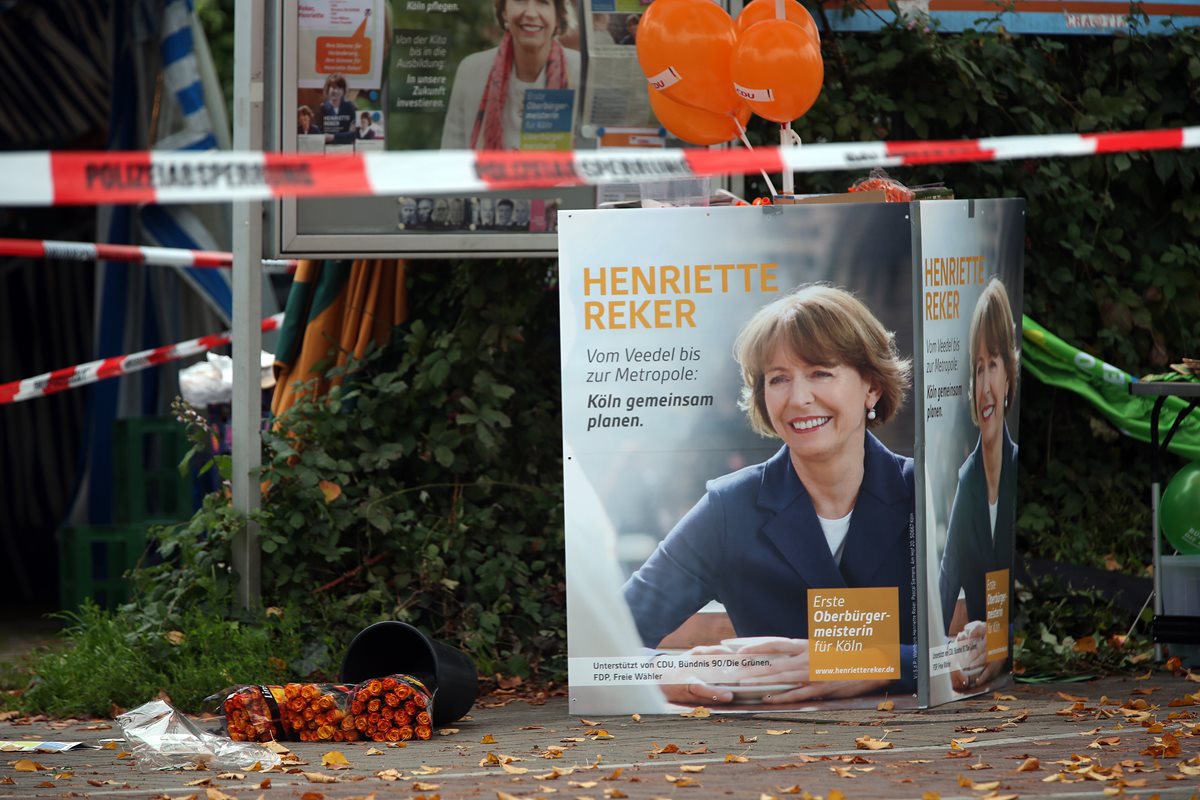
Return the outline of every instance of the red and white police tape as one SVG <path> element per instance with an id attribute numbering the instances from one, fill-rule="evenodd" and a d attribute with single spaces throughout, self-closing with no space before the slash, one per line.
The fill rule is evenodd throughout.
<path id="1" fill-rule="evenodd" d="M 176 344 L 163 346 L 127 355 L 112 357 L 57 370 L 34 377 L 0 385 L 0 404 L 9 404 L 62 391 L 98 381 L 131 373 L 207 351 L 230 343 L 232 336 L 230 331 L 209 335 Z M 261 327 L 264 332 L 277 329 L 282 323 L 285 314 L 280 313 L 263 320 Z"/>
<path id="2" fill-rule="evenodd" d="M 156 266 L 166 266 L 208 268 L 232 268 L 233 254 L 229 252 L 204 251 L 161 247 L 10 238 L 0 238 L 0 257 L 14 257 L 94 261 L 101 260 L 135 262 Z M 262 268 L 272 271 L 295 272 L 298 262 L 293 259 L 261 259 Z"/>
<path id="3" fill-rule="evenodd" d="M 387 196 L 428 193 L 469 193 L 492 190 L 638 182 L 718 175 L 784 171 L 805 172 L 959 162 L 995 161 L 1200 147 L 1200 126 L 1131 132 L 996 137 L 966 140 L 808 144 L 798 148 L 713 149 L 610 149 L 567 151 L 416 151 L 334 155 L 246 152 L 31 152 L 0 154 L 0 206 L 37 206 L 91 204 L 218 202 L 286 197 Z"/>

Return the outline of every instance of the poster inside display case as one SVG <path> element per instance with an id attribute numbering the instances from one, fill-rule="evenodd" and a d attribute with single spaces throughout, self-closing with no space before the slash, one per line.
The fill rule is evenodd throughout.
<path id="1" fill-rule="evenodd" d="M 277 57 L 270 60 L 278 76 L 271 82 L 275 148 L 281 151 L 325 154 L 452 149 L 556 150 L 683 146 L 661 127 L 650 108 L 646 80 L 636 61 L 637 24 L 652 0 L 300 0 L 272 5 Z M 435 195 L 284 200 L 275 205 L 272 229 L 275 255 L 315 257 L 402 255 L 434 256 L 535 255 L 555 252 L 558 213 L 640 198 L 639 185 L 552 188 L 459 195 Z"/>

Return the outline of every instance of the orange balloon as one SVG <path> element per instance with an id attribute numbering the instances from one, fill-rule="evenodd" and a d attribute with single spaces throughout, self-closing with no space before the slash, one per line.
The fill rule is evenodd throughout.
<path id="1" fill-rule="evenodd" d="M 749 107 L 741 105 L 735 115 L 720 114 L 675 102 L 664 94 L 648 86 L 648 94 L 651 107 L 660 124 L 675 137 L 692 144 L 705 146 L 722 143 L 739 136 L 738 122 L 744 128 L 751 115 Z"/>
<path id="2" fill-rule="evenodd" d="M 733 91 L 730 74 L 730 62 L 737 38 L 734 23 L 726 11 L 711 0 L 654 0 L 643 15 L 638 26 L 636 45 L 638 61 L 651 86 L 676 102 L 720 114 L 735 113 L 741 102 Z"/>
<path id="3" fill-rule="evenodd" d="M 740 35 L 732 60 L 732 77 L 735 90 L 755 114 L 779 123 L 789 123 L 808 111 L 819 96 L 823 81 L 823 65 L 819 48 L 801 26 L 786 20 L 770 19 L 751 26 Z"/>
<path id="4" fill-rule="evenodd" d="M 775 0 L 752 0 L 739 14 L 736 20 L 739 35 L 754 24 L 765 20 L 777 18 Z M 813 17 L 803 5 L 795 0 L 785 0 L 785 7 L 786 19 L 799 25 L 809 32 L 814 42 L 819 45 L 820 41 L 819 31 Z"/>

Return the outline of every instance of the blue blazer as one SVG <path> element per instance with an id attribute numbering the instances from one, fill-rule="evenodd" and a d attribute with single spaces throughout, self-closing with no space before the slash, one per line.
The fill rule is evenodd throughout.
<path id="1" fill-rule="evenodd" d="M 808 588 L 898 587 L 904 682 L 915 685 L 915 560 L 914 475 L 912 459 L 893 454 L 870 433 L 866 434 L 863 482 L 853 512 L 840 566 L 835 562 L 808 494 L 792 467 L 786 445 L 769 460 L 708 482 L 706 494 L 679 522 L 640 569 L 632 575 L 622 589 L 645 647 L 652 647 L 713 598 L 724 605 L 738 636 L 769 635 L 808 639 Z"/>
<path id="2" fill-rule="evenodd" d="M 981 439 L 960 468 L 957 486 L 951 509 L 947 532 L 947 540 L 940 567 L 939 588 L 944 627 L 948 631 L 960 589 L 965 592 L 968 620 L 984 620 L 986 613 L 985 572 L 1003 569 L 1010 569 L 1010 588 L 1014 550 L 1015 502 L 1018 448 L 1011 438 L 1006 424 L 1003 429 L 1001 474 L 998 492 L 997 520 L 993 540 L 988 507 Z M 1010 590 L 1009 609 L 1013 608 Z"/>

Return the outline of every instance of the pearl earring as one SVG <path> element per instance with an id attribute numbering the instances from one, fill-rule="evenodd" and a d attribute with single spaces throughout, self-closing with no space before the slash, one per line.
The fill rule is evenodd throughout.
<path id="1" fill-rule="evenodd" d="M 877 418 L 877 414 L 875 408 L 871 407 L 867 412 L 866 416 L 868 420 L 874 420 Z"/>

